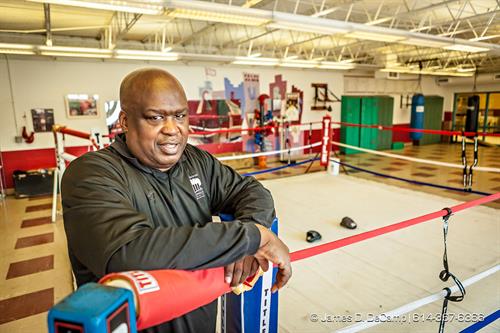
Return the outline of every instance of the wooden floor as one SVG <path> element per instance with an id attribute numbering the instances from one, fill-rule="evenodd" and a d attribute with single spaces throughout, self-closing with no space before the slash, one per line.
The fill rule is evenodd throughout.
<path id="1" fill-rule="evenodd" d="M 356 315 L 362 318 L 370 313 L 378 314 L 439 291 L 446 285 L 436 277 L 442 268 L 442 226 L 439 219 L 353 245 L 294 264 L 294 275 L 290 284 L 280 295 L 280 332 L 330 332 L 350 324 L 335 322 L 310 322 L 311 315 L 325 316 Z M 438 210 L 444 207 L 479 198 L 479 195 L 409 184 L 347 170 L 350 175 L 331 176 L 316 161 L 309 170 L 310 174 L 304 175 L 309 165 L 302 165 L 256 176 L 270 189 L 274 196 L 280 223 L 280 233 L 292 251 L 310 246 L 305 240 L 306 230 L 315 229 L 323 234 L 323 243 Z M 55 224 L 50 223 L 50 198 L 24 199 L 17 200 L 10 196 L 0 203 L 0 231 L 2 238 L 0 245 L 0 332 L 46 332 L 46 310 L 72 291 L 70 268 L 67 257 L 64 230 L 60 216 Z M 450 223 L 449 244 L 450 270 L 463 280 L 500 262 L 500 228 L 499 201 L 487 207 L 476 207 L 453 216 Z M 362 168 L 406 178 L 461 188 L 461 170 L 418 164 L 365 154 L 341 156 L 343 161 Z M 450 305 L 450 313 L 483 313 L 487 315 L 500 308 L 500 276 L 494 275 L 468 288 L 466 298 L 462 303 Z M 460 145 L 439 144 L 419 147 L 408 147 L 396 153 L 460 164 Z M 436 332 L 438 324 L 433 321 L 407 324 L 385 323 L 366 332 Z M 492 193 L 500 191 L 500 173 L 475 173 L 474 190 Z M 495 147 L 481 147 L 479 165 L 500 168 L 500 149 Z M 350 231 L 337 226 L 343 216 L 351 216 L 360 225 L 356 231 Z M 471 323 L 447 323 L 447 332 L 456 332 Z M 439 313 L 441 305 L 436 303 L 422 308 L 421 313 Z M 480 332 L 499 332 L 500 326 L 497 321 Z M 268 163 L 269 168 L 283 164 Z M 242 173 L 255 169 L 245 169 Z"/>

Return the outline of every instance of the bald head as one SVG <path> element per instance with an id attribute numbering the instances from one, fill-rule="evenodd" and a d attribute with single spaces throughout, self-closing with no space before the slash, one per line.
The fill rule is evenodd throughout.
<path id="1" fill-rule="evenodd" d="M 120 102 L 123 110 L 132 111 L 143 105 L 150 94 L 159 91 L 173 94 L 182 99 L 186 99 L 184 90 L 178 80 L 171 74 L 161 69 L 155 68 L 147 68 L 134 71 L 127 75 L 123 80 L 120 86 Z"/>
<path id="2" fill-rule="evenodd" d="M 189 129 L 188 114 L 188 104 L 184 90 L 175 77 L 163 70 L 154 68 L 136 70 L 125 77 L 120 87 L 120 93 L 121 111 L 119 117 L 119 121 L 126 137 L 126 144 L 132 154 L 144 165 L 164 171 L 169 169 L 178 162 L 186 146 Z"/>

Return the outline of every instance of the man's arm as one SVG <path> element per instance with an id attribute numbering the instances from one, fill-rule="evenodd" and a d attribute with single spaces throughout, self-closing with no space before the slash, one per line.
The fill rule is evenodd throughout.
<path id="1" fill-rule="evenodd" d="M 244 177 L 239 174 L 229 167 L 224 165 L 206 152 L 202 152 L 209 168 L 204 168 L 207 172 L 206 178 L 211 180 L 210 184 L 211 206 L 214 214 L 221 212 L 233 214 L 237 221 L 251 222 L 270 228 L 275 216 L 274 203 L 270 192 L 266 189 L 253 177 Z M 251 255 L 225 266 L 225 280 L 234 287 L 242 283 L 250 276 L 255 274 L 259 266 L 259 261 L 257 256 Z M 286 250 L 287 256 L 289 251 L 285 244 L 275 236 L 271 238 L 268 237 L 269 244 L 277 245 L 274 250 L 278 251 L 279 249 Z M 279 274 L 291 275 L 291 271 L 288 267 L 283 270 L 280 267 Z M 264 228 L 258 228 L 261 232 L 261 240 L 264 234 L 273 234 Z M 289 277 L 284 280 L 283 286 Z M 267 256 L 272 254 L 270 251 Z M 267 260 L 276 260 L 275 258 Z M 277 261 L 273 261 L 276 265 Z"/>
<path id="2" fill-rule="evenodd" d="M 236 220 L 244 222 L 254 222 L 265 226 L 269 228 L 276 216 L 275 212 L 273 199 L 269 191 L 258 181 L 253 177 L 244 177 L 228 166 L 224 165 L 212 156 L 205 152 L 203 152 L 207 165 L 205 176 L 209 183 L 212 214 L 225 213 L 232 214 Z"/>

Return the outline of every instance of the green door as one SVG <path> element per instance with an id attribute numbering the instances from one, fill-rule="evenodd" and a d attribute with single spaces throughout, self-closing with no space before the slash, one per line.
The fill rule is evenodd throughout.
<path id="1" fill-rule="evenodd" d="M 424 96 L 425 100 L 424 105 L 424 129 L 430 129 L 441 130 L 442 125 L 443 105 L 443 97 L 439 96 Z M 420 141 L 420 145 L 429 144 L 433 144 L 441 142 L 441 136 L 434 134 L 428 134 L 424 133 L 422 138 Z"/>
<path id="2" fill-rule="evenodd" d="M 360 97 L 354 96 L 342 96 L 341 103 L 341 121 L 343 122 L 354 123 L 359 124 L 361 115 L 361 101 Z M 360 131 L 358 127 L 342 126 L 341 129 L 341 142 L 347 144 L 354 146 L 359 146 Z M 353 149 L 341 147 L 340 150 L 346 154 L 350 154 L 359 153 L 359 151 Z"/>

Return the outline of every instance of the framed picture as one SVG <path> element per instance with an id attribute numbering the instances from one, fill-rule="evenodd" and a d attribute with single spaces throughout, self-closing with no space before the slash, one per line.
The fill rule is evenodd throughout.
<path id="1" fill-rule="evenodd" d="M 77 118 L 98 117 L 98 102 L 99 96 L 94 94 L 95 95 L 79 94 L 66 94 L 66 100 L 67 118 Z"/>
<path id="2" fill-rule="evenodd" d="M 31 110 L 32 117 L 34 132 L 50 132 L 54 123 L 54 113 L 53 109 L 49 108 L 35 108 Z"/>

